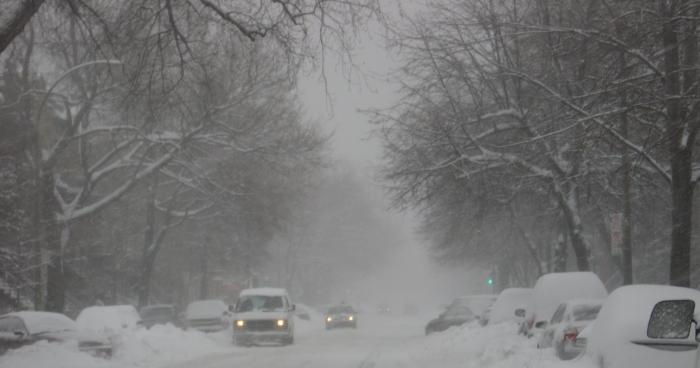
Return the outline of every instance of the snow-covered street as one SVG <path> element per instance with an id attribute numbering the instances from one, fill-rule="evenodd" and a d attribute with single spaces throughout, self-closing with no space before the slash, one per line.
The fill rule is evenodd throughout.
<path id="1" fill-rule="evenodd" d="M 286 347 L 273 346 L 245 348 L 235 347 L 226 333 L 204 335 L 198 332 L 184 332 L 172 327 L 160 327 L 150 330 L 140 330 L 122 337 L 121 348 L 112 360 L 101 360 L 78 352 L 74 347 L 46 343 L 38 344 L 13 351 L 0 358 L 0 368 L 39 368 L 44 367 L 101 368 L 171 367 L 175 368 L 274 367 L 446 367 L 477 367 L 494 368 L 517 367 L 565 367 L 585 368 L 593 366 L 584 359 L 568 362 L 558 361 L 551 349 L 537 350 L 534 341 L 515 334 L 515 325 L 505 324 L 483 327 L 472 324 L 425 337 L 423 331 L 426 316 L 385 315 L 363 314 L 358 330 L 342 329 L 325 331 L 320 320 L 309 322 L 297 320 L 297 337 L 294 345 Z"/>

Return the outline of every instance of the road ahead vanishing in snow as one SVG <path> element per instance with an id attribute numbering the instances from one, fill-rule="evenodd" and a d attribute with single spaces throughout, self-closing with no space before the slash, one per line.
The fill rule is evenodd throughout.
<path id="1" fill-rule="evenodd" d="M 191 367 L 195 368 L 262 367 L 319 367 L 350 368 L 361 367 L 365 368 L 376 367 L 382 356 L 408 346 L 419 345 L 421 340 L 426 340 L 423 331 L 423 321 L 417 318 L 413 319 L 394 316 L 382 316 L 372 315 L 360 320 L 359 329 L 337 329 L 326 331 L 321 325 L 304 326 L 304 322 L 297 323 L 298 330 L 295 345 L 285 347 L 271 346 L 236 348 L 230 352 L 208 356 L 175 366 L 179 368 Z"/>
<path id="2" fill-rule="evenodd" d="M 586 361 L 564 362 L 558 361 L 549 350 L 538 351 L 529 340 L 515 334 L 513 325 L 490 326 L 485 328 L 475 325 L 451 329 L 445 332 L 429 336 L 424 336 L 425 317 L 394 315 L 364 315 L 358 330 L 342 329 L 327 331 L 320 326 L 300 324 L 295 345 L 284 347 L 272 347 L 232 348 L 230 352 L 217 353 L 171 366 L 178 368 L 228 368 L 232 367 L 261 368 L 279 367 L 284 368 L 322 368 L 436 367 L 590 367 Z"/>

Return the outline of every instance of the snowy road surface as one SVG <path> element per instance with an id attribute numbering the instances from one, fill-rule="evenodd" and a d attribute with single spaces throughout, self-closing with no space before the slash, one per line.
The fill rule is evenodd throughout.
<path id="1" fill-rule="evenodd" d="M 204 334 L 193 331 L 182 331 L 171 326 L 158 326 L 150 330 L 141 329 L 120 337 L 119 352 L 110 361 L 94 358 L 79 352 L 75 346 L 43 343 L 13 351 L 0 358 L 0 368 L 213 368 L 305 368 L 347 368 L 418 367 L 507 368 L 593 368 L 585 359 L 561 363 L 551 349 L 539 350 L 535 348 L 535 342 L 514 334 L 515 326 L 506 324 L 483 327 L 472 324 L 425 337 L 423 328 L 430 316 L 378 315 L 361 315 L 358 330 L 336 330 L 326 331 L 319 318 L 313 323 L 298 320 L 296 339 L 294 346 L 245 348 L 232 346 L 230 333 Z"/>
<path id="2" fill-rule="evenodd" d="M 325 331 L 319 325 L 299 331 L 295 345 L 286 347 L 268 347 L 236 348 L 229 352 L 211 355 L 173 366 L 177 368 L 222 368 L 237 367 L 256 368 L 270 367 L 299 368 L 303 367 L 344 368 L 421 367 L 591 367 L 586 361 L 562 362 L 557 360 L 551 350 L 539 351 L 532 346 L 533 342 L 512 333 L 515 327 L 510 325 L 492 326 L 484 329 L 478 326 L 452 329 L 447 332 L 426 337 L 423 330 L 426 321 L 425 317 L 365 315 L 361 320 L 360 328 L 356 330 L 337 330 Z"/>

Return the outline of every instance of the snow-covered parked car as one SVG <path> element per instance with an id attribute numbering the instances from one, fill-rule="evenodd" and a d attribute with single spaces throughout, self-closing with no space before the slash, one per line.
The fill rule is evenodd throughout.
<path id="1" fill-rule="evenodd" d="M 698 343 L 696 339 L 696 322 L 700 309 L 700 291 L 688 288 L 657 285 L 632 285 L 621 287 L 612 292 L 601 309 L 595 322 L 585 331 L 587 339 L 586 354 L 590 355 L 594 363 L 601 368 L 657 368 L 661 367 L 686 368 L 698 368 Z"/>
<path id="2" fill-rule="evenodd" d="M 112 346 L 109 340 L 103 335 L 80 330 L 75 322 L 63 314 L 47 312 L 24 311 L 11 313 L 0 316 L 0 355 L 10 349 L 32 344 L 38 341 L 63 342 L 77 342 L 79 349 L 96 356 L 107 357 L 112 356 Z"/>
<path id="3" fill-rule="evenodd" d="M 425 328 L 425 334 L 428 335 L 437 332 L 442 332 L 453 326 L 460 326 L 473 321 L 477 319 L 477 317 L 471 309 L 465 306 L 453 303 L 442 313 L 436 318 L 430 321 Z"/>
<path id="4" fill-rule="evenodd" d="M 285 289 L 271 288 L 244 289 L 239 295 L 235 308 L 233 336 L 235 345 L 250 345 L 265 342 L 275 342 L 287 345 L 294 343 L 294 315 L 295 307 Z"/>
<path id="5" fill-rule="evenodd" d="M 131 305 L 114 305 L 112 306 L 93 306 L 85 308 L 81 311 L 76 319 L 78 326 L 83 330 L 99 333 L 104 333 L 110 335 L 119 334 L 122 332 L 135 329 L 141 325 L 141 317 L 135 308 Z"/>
<path id="6" fill-rule="evenodd" d="M 597 315 L 600 310 L 604 300 L 600 299 L 594 300 L 573 300 L 560 304 L 552 317 L 545 330 L 541 335 L 538 342 L 538 347 L 543 348 L 554 347 L 558 357 L 563 360 L 570 360 L 582 353 L 582 347 L 576 341 L 578 334 L 596 319 Z"/>
<path id="7" fill-rule="evenodd" d="M 214 332 L 223 330 L 229 328 L 231 319 L 231 313 L 228 306 L 223 301 L 216 299 L 192 301 L 187 307 L 185 313 L 185 319 L 184 323 L 187 329 L 193 329 L 205 332 Z"/>
<path id="8" fill-rule="evenodd" d="M 527 308 L 525 320 L 521 327 L 521 331 L 528 336 L 532 336 L 536 335 L 539 339 L 539 334 L 543 332 L 554 313 L 561 303 L 575 299 L 603 299 L 607 297 L 608 293 L 603 284 L 597 275 L 591 272 L 564 272 L 562 273 L 551 273 L 541 276 L 537 281 L 534 287 L 531 301 Z"/>
<path id="9" fill-rule="evenodd" d="M 532 296 L 533 289 L 527 288 L 507 288 L 502 291 L 492 306 L 488 324 L 502 323 L 508 321 L 513 321 L 519 324 L 524 320 L 526 307 L 530 304 Z"/>
<path id="10" fill-rule="evenodd" d="M 497 298 L 497 295 L 484 294 L 486 295 L 469 295 L 456 298 L 451 304 L 450 307 L 459 306 L 468 308 L 474 314 L 477 319 L 481 319 L 489 316 L 489 309 L 493 304 Z"/>
<path id="11" fill-rule="evenodd" d="M 143 324 L 146 328 L 150 328 L 155 325 L 160 325 L 169 323 L 178 326 L 179 324 L 176 311 L 175 306 L 170 304 L 158 304 L 156 305 L 149 305 L 142 308 L 139 313 Z"/>

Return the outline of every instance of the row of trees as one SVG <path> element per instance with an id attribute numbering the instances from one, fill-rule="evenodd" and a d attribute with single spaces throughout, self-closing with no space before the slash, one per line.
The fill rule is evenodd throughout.
<path id="1" fill-rule="evenodd" d="M 697 133 L 700 126 L 698 87 L 698 27 L 700 2 L 690 0 L 626 1 L 479 0 L 430 2 L 428 10 L 396 27 L 394 39 L 406 61 L 399 73 L 403 94 L 395 108 L 373 112 L 386 146 L 387 163 L 384 173 L 391 185 L 396 205 L 419 208 L 423 216 L 423 229 L 438 257 L 447 260 L 474 260 L 501 270 L 500 282 L 525 282 L 542 273 L 573 268 L 598 271 L 606 280 L 620 269 L 624 282 L 653 281 L 690 286 L 691 277 L 694 189 L 698 180 Z M 622 250 L 620 257 L 612 257 L 619 236 Z M 611 218 L 622 218 L 620 230 Z"/>
<path id="2" fill-rule="evenodd" d="M 2 1 L 3 15 L 0 27 L 0 48 L 3 71 L 0 86 L 0 258 L 3 282 L 30 299 L 37 309 L 62 310 L 104 298 L 115 300 L 137 299 L 139 306 L 181 291 L 189 274 L 196 271 L 205 286 L 208 268 L 229 263 L 250 274 L 283 222 L 295 215 L 292 207 L 325 163 L 324 136 L 305 120 L 294 93 L 294 80 L 301 65 L 326 51 L 327 45 L 349 47 L 350 34 L 344 30 L 377 10 L 372 1 L 266 1 L 256 2 L 182 1 L 10 1 Z M 159 256 L 169 260 L 158 267 Z"/>

